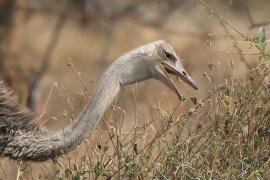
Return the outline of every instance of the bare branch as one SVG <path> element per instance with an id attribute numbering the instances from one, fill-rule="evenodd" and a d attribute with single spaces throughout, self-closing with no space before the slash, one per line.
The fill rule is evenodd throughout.
<path id="1" fill-rule="evenodd" d="M 27 99 L 27 105 L 32 109 L 34 109 L 35 99 L 35 92 L 39 82 L 47 70 L 51 59 L 52 55 L 60 36 L 61 32 L 62 29 L 66 21 L 66 18 L 64 17 L 59 17 L 59 19 L 57 21 L 53 31 L 48 45 L 45 51 L 40 68 L 37 71 L 30 75 L 29 80 L 29 95 Z"/>
<path id="2" fill-rule="evenodd" d="M 241 36 L 241 37 L 246 38 L 246 36 L 242 33 L 229 22 L 227 21 L 214 10 L 207 5 L 203 0 L 199 0 L 199 2 L 202 6 L 208 10 L 210 14 L 212 14 L 219 19 L 221 23 L 229 27 Z"/>

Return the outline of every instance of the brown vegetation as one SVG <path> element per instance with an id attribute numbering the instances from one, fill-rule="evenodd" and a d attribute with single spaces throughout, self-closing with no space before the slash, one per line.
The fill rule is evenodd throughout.
<path id="1" fill-rule="evenodd" d="M 122 53 L 147 42 L 158 39 L 165 39 L 174 45 L 178 54 L 182 56 L 184 65 L 198 83 L 199 91 L 194 92 L 180 82 L 179 86 L 187 100 L 179 103 L 175 96 L 164 86 L 154 81 L 138 84 L 125 89 L 94 132 L 79 148 L 54 162 L 36 163 L 26 163 L 16 162 L 6 159 L 1 160 L 0 177 L 13 180 L 20 171 L 20 179 L 88 179 L 133 178 L 142 179 L 155 177 L 159 179 L 183 179 L 198 178 L 202 179 L 247 178 L 257 178 L 262 179 L 269 176 L 269 123 L 270 119 L 269 88 L 269 58 L 267 42 L 269 29 L 269 2 L 264 0 L 254 1 L 197 1 L 120 1 L 75 1 L 69 0 L 58 2 L 21 0 L 13 4 L 15 10 L 6 12 L 5 17 L 11 17 L 12 26 L 0 24 L 1 28 L 0 34 L 1 52 L 0 60 L 1 76 L 7 83 L 13 87 L 21 102 L 36 112 L 39 122 L 44 124 L 50 129 L 59 129 L 66 126 L 81 110 L 84 104 L 89 98 L 101 74 L 108 65 Z M 2 0 L 0 7 L 10 6 L 9 1 Z M 258 29 L 265 24 L 265 32 Z"/>

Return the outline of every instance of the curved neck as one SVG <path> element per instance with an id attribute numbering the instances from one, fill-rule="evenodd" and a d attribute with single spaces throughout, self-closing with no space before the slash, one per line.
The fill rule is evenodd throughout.
<path id="1" fill-rule="evenodd" d="M 68 151 L 74 148 L 78 145 L 89 136 L 90 132 L 94 129 L 103 116 L 104 113 L 108 107 L 112 103 L 114 99 L 120 91 L 120 84 L 118 76 L 116 76 L 107 70 L 101 78 L 96 90 L 90 102 L 86 105 L 81 113 L 77 119 L 72 124 L 60 131 L 56 134 L 57 138 L 61 143 L 57 145 L 54 150 L 59 151 L 59 150 Z"/>
<path id="2" fill-rule="evenodd" d="M 84 109 L 76 120 L 70 125 L 57 133 L 50 138 L 51 140 L 55 140 L 54 152 L 57 154 L 61 152 L 67 152 L 79 145 L 82 141 L 86 139 L 97 124 L 102 118 L 104 113 L 108 107 L 113 101 L 119 92 L 122 86 L 124 86 L 150 78 L 150 74 L 147 70 L 146 64 L 142 61 L 136 60 L 137 56 L 129 55 L 124 55 L 116 60 L 105 72 L 102 76 L 100 80 L 96 90 L 90 102 L 86 105 Z"/>
<path id="3" fill-rule="evenodd" d="M 66 153 L 78 146 L 82 141 L 86 139 L 101 119 L 104 113 L 113 101 L 119 92 L 122 86 L 123 86 L 144 80 L 150 78 L 150 72 L 147 71 L 147 65 L 143 62 L 135 59 L 139 56 L 134 56 L 127 54 L 117 59 L 106 71 L 101 77 L 91 101 L 87 104 L 81 113 L 71 125 L 55 133 L 50 132 L 43 129 L 35 132 L 31 131 L 27 133 L 23 132 L 18 132 L 14 140 L 10 141 L 5 149 L 1 154 L 15 159 L 34 160 L 38 161 L 45 160 L 49 158 L 54 158 L 61 154 Z M 30 136 L 32 140 L 29 140 Z M 15 142 L 16 146 L 13 146 Z"/>

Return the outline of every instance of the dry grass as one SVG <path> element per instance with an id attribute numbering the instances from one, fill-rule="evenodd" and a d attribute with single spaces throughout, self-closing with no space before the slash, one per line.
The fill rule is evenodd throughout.
<path id="1" fill-rule="evenodd" d="M 128 131 L 122 126 L 126 116 L 125 111 L 115 104 L 105 117 L 104 127 L 97 130 L 91 136 L 91 141 L 85 141 L 83 147 L 51 164 L 44 165 L 44 169 L 40 176 L 46 179 L 91 179 L 132 178 L 143 179 L 147 178 L 168 179 L 226 179 L 230 178 L 237 179 L 241 178 L 262 179 L 270 175 L 269 168 L 270 131 L 269 74 L 270 69 L 268 63 L 263 63 L 258 68 L 250 71 L 245 82 L 240 82 L 235 79 L 227 79 L 221 88 L 211 90 L 209 97 L 201 101 L 192 100 L 197 105 L 188 112 L 180 114 L 175 112 L 186 102 L 181 102 L 173 108 L 173 113 L 168 113 L 165 109 L 158 108 L 152 112 L 154 118 L 144 123 L 137 123 Z M 213 71 L 213 67 L 209 71 L 209 75 Z M 207 77 L 212 82 L 213 77 Z"/>
<path id="2" fill-rule="evenodd" d="M 203 100 L 199 100 L 193 97 L 177 104 L 171 111 L 159 105 L 151 112 L 152 116 L 151 120 L 142 120 L 138 113 L 140 108 L 137 102 L 137 91 L 134 89 L 135 115 L 134 126 L 123 127 L 126 116 L 126 112 L 116 102 L 106 114 L 102 128 L 98 128 L 80 149 L 60 159 L 56 163 L 43 165 L 43 172 L 39 177 L 47 179 L 109 179 L 113 178 L 136 179 L 154 178 L 159 179 L 239 179 L 243 178 L 262 179 L 270 175 L 269 166 L 270 125 L 269 62 L 269 57 L 259 47 L 259 41 L 247 40 L 258 46 L 260 53 L 257 57 L 263 62 L 257 67 L 252 69 L 248 72 L 245 80 L 241 81 L 234 77 L 228 78 L 218 87 L 215 83 L 215 64 L 209 64 L 209 70 L 204 75 L 205 79 L 209 82 L 212 88 L 209 92 L 209 96 Z M 75 112 L 69 96 L 63 88 L 58 88 L 59 93 L 66 102 L 68 112 Z M 180 114 L 178 109 L 191 102 L 196 105 L 188 111 Z M 79 95 L 83 100 L 85 95 Z M 72 113 L 66 116 L 71 117 Z"/>
<path id="3" fill-rule="evenodd" d="M 199 40 L 193 37 L 186 37 L 179 38 L 177 33 L 165 36 L 177 44 L 176 49 L 183 49 L 184 56 L 192 61 L 185 61 L 185 65 L 190 72 L 192 67 L 199 69 L 194 73 L 201 88 L 196 99 L 186 88 L 183 93 L 190 95 L 182 102 L 174 101 L 174 96 L 159 94 L 156 89 L 161 86 L 154 84 L 148 89 L 140 85 L 136 85 L 121 93 L 118 99 L 107 112 L 99 126 L 79 148 L 65 156 L 59 158 L 56 162 L 32 163 L 25 163 L 10 170 L 5 165 L 11 165 L 12 161 L 5 160 L 1 162 L 1 175 L 7 180 L 11 173 L 14 177 L 18 168 L 22 170 L 21 179 L 112 179 L 237 179 L 264 179 L 270 176 L 269 168 L 270 146 L 270 105 L 269 58 L 266 40 L 261 39 L 261 34 L 254 33 L 250 36 L 244 35 L 247 29 L 243 28 L 239 30 L 203 2 L 196 12 L 201 15 L 206 11 L 216 23 L 210 22 L 211 28 L 200 33 L 206 36 Z M 97 37 L 96 32 L 80 31 L 71 22 L 64 31 L 62 36 L 71 38 L 63 38 L 56 51 L 54 64 L 41 84 L 40 90 L 49 92 L 53 81 L 61 82 L 54 84 L 49 94 L 49 99 L 45 98 L 45 107 L 39 109 L 45 122 L 54 129 L 59 129 L 72 119 L 77 116 L 82 107 L 89 98 L 96 82 L 96 72 L 89 74 L 82 74 L 78 71 L 88 73 L 90 64 L 95 65 L 91 70 L 98 71 L 108 64 L 126 48 L 127 43 L 131 46 L 137 46 L 138 42 L 129 36 L 133 33 L 115 30 L 115 38 L 125 45 L 116 44 L 105 57 L 96 54 L 102 47 L 102 33 Z M 138 38 L 147 41 L 158 38 L 164 33 L 152 28 L 138 27 L 138 32 L 145 32 Z M 78 61 L 80 56 L 86 57 L 91 56 L 92 60 L 104 58 L 101 62 Z M 67 56 L 72 57 L 72 66 L 65 66 Z M 94 47 L 89 49 L 84 49 L 78 46 L 74 46 L 74 38 L 81 46 Z M 41 44 L 34 43 L 37 49 L 42 49 Z M 38 42 L 34 35 L 29 42 Z M 48 37 L 45 33 L 42 37 L 42 43 Z M 231 20 L 240 23 L 241 19 L 236 18 Z M 149 94 L 160 98 L 153 100 Z M 40 19 L 36 18 L 33 23 L 38 23 Z M 76 36 L 72 37 L 72 32 L 77 32 Z M 57 119 L 66 120 L 58 123 Z M 84 80 L 91 75 L 92 79 Z M 169 21 L 166 26 L 171 26 Z M 91 43 L 94 39 L 97 43 Z"/>

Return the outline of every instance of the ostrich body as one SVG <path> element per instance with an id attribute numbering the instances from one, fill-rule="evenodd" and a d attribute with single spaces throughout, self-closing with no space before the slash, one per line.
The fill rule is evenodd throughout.
<path id="1" fill-rule="evenodd" d="M 53 159 L 62 154 L 67 153 L 79 145 L 84 140 L 88 137 L 102 117 L 107 108 L 113 101 L 122 87 L 131 84 L 153 78 L 163 82 L 181 98 L 181 96 L 175 85 L 168 74 L 172 74 L 177 76 L 194 88 L 198 89 L 195 83 L 185 71 L 180 60 L 174 51 L 172 46 L 164 41 L 160 40 L 144 45 L 121 56 L 111 64 L 101 77 L 94 94 L 75 121 L 65 128 L 56 132 L 52 132 L 42 127 L 39 127 L 34 121 L 33 114 L 13 101 L 9 95 L 7 90 L 2 84 L 0 88 L 0 155 L 4 157 L 8 157 L 12 159 L 24 160 L 41 161 L 49 159 Z"/>

